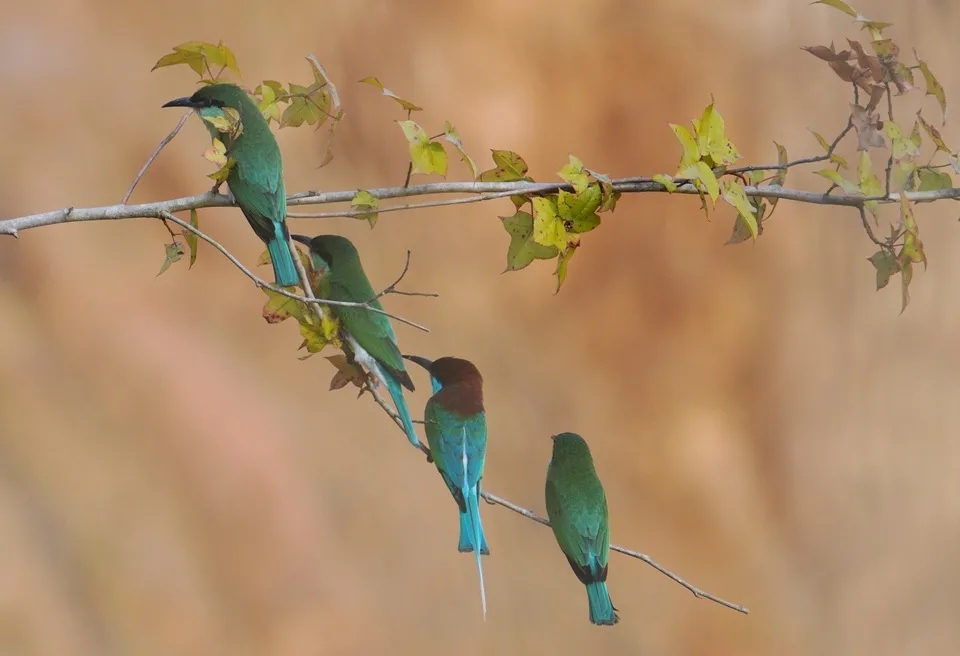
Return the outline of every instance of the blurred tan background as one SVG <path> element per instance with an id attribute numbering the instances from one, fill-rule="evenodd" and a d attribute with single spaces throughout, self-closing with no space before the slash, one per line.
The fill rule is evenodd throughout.
<path id="1" fill-rule="evenodd" d="M 345 233 L 357 243 L 375 287 L 397 276 L 408 248 L 415 252 L 405 288 L 440 292 L 440 300 L 389 296 L 388 309 L 432 327 L 430 336 L 398 326 L 405 352 L 469 357 L 485 375 L 490 434 L 486 488 L 541 513 L 550 433 L 574 429 L 589 439 L 610 500 L 614 542 L 640 549 L 709 591 L 750 607 L 747 617 L 694 597 L 639 561 L 612 554 L 610 589 L 623 621 L 613 630 L 588 625 L 585 594 L 546 529 L 498 507 L 482 507 L 493 555 L 485 561 L 490 615 L 482 621 L 472 558 L 456 553 L 456 510 L 439 478 L 373 404 L 348 390 L 326 391 L 334 369 L 320 357 L 299 363 L 295 325 L 268 326 L 259 315 L 265 297 L 210 247 L 156 279 L 168 235 L 149 220 L 48 227 L 0 243 L 0 655 L 42 655 L 487 653 L 749 655 L 956 653 L 960 646 L 960 448 L 957 441 L 960 289 L 958 209 L 944 203 L 917 210 L 931 268 L 915 275 L 912 305 L 900 317 L 899 281 L 875 294 L 870 245 L 852 211 L 782 204 L 758 244 L 724 248 L 733 218 L 728 208 L 705 221 L 694 198 L 628 197 L 583 244 L 557 297 L 549 264 L 502 276 L 508 238 L 495 216 L 512 211 L 508 201 L 384 216 L 374 231 L 354 220 L 291 220 L 294 231 Z M 354 81 L 370 74 L 427 109 L 415 118 L 435 133 L 450 119 L 483 169 L 491 147 L 520 151 L 539 179 L 551 179 L 571 152 L 612 176 L 674 171 L 679 151 L 667 122 L 688 123 L 714 95 L 734 141 L 751 163 L 773 159 L 775 138 L 795 156 L 818 152 L 807 126 L 832 136 L 845 122 L 848 98 L 843 83 L 800 47 L 856 36 L 856 27 L 836 10 L 795 0 L 660 3 L 528 1 L 163 2 L 39 1 L 5 4 L 0 32 L 0 217 L 118 202 L 140 164 L 179 118 L 161 103 L 192 91 L 196 78 L 186 69 L 149 70 L 159 57 L 184 40 L 223 40 L 236 51 L 245 80 L 309 81 L 306 53 L 315 52 L 340 89 L 346 109 L 332 164 L 318 171 L 324 136 L 304 128 L 279 132 L 289 191 L 399 185 L 407 158 L 393 103 Z M 953 101 L 960 99 L 955 31 L 960 10 L 945 1 L 860 1 L 863 14 L 897 23 L 890 36 L 928 59 Z M 193 118 L 136 190 L 135 202 L 192 194 L 207 189 L 204 130 Z M 205 210 L 201 225 L 250 265 L 262 249 L 237 210 Z M 416 371 L 415 414 L 427 398 L 428 380 Z M 960 132 L 948 125 L 943 136 L 957 148 Z M 790 184 L 817 184 L 810 176 L 791 174 Z M 450 179 L 466 175 L 454 156 Z M 940 118 L 931 98 L 925 116 Z"/>

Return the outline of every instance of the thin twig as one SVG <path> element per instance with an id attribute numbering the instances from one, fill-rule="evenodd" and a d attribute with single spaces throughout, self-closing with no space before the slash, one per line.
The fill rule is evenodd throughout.
<path id="1" fill-rule="evenodd" d="M 403 279 L 408 272 L 411 256 L 411 252 L 408 248 L 406 252 L 406 258 L 404 267 L 398 278 L 370 301 L 378 299 L 383 296 L 388 294 L 392 294 L 412 296 L 433 297 L 439 297 L 439 293 L 423 292 L 414 292 L 397 290 L 396 287 Z"/>
<path id="2" fill-rule="evenodd" d="M 864 205 L 860 205 L 858 208 L 861 220 L 866 233 L 871 241 L 885 250 L 891 250 L 891 245 L 879 240 L 875 235 L 869 222 Z"/>
<path id="3" fill-rule="evenodd" d="M 152 164 L 166 145 L 175 137 L 193 112 L 193 109 L 184 114 L 171 132 L 161 141 L 142 167 L 137 174 L 122 199 L 120 204 L 125 205 L 129 199 L 147 170 Z"/>
<path id="4" fill-rule="evenodd" d="M 443 207 L 461 204 L 466 204 L 486 201 L 516 195 L 516 191 L 507 191 L 455 199 L 450 199 L 398 205 L 377 208 L 376 213 L 411 210 L 435 207 Z M 368 210 L 358 210 L 354 209 L 335 212 L 320 212 L 288 213 L 287 216 L 291 218 L 356 218 L 375 213 Z"/>
<path id="5" fill-rule="evenodd" d="M 640 552 L 611 544 L 610 549 L 619 553 L 641 560 L 685 588 L 698 598 L 704 598 L 747 615 L 750 611 L 744 606 L 730 602 L 709 593 L 691 584 L 670 570 L 660 565 L 649 556 Z M 532 511 L 522 507 L 487 491 L 481 491 L 481 496 L 489 503 L 501 506 L 545 526 L 550 526 L 549 520 L 536 514 Z"/>
<path id="6" fill-rule="evenodd" d="M 263 287 L 283 296 L 309 304 L 363 308 L 369 311 L 382 314 L 390 318 L 425 332 L 430 332 L 428 328 L 399 316 L 391 314 L 380 309 L 361 302 L 336 301 L 325 299 L 317 299 L 312 296 L 312 289 L 309 297 L 296 294 L 272 284 L 257 276 L 245 266 L 223 246 L 213 238 L 170 213 L 161 210 L 154 216 L 145 218 L 156 218 L 172 222 L 189 231 L 215 248 L 231 261 L 235 266 L 259 287 Z M 298 256 L 294 260 L 299 272 L 303 269 L 303 265 Z"/>

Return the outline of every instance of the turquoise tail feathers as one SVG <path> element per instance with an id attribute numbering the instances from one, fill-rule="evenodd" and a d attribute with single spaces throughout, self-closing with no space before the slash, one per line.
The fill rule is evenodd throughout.
<path id="1" fill-rule="evenodd" d="M 413 446 L 419 447 L 420 443 L 409 412 L 403 393 L 401 386 L 391 375 L 387 374 L 383 376 L 390 395 L 396 407 L 405 431 L 409 440 Z"/>
<path id="2" fill-rule="evenodd" d="M 618 623 L 619 620 L 609 595 L 607 588 L 606 583 L 601 581 L 596 581 L 586 585 L 589 607 L 589 616 L 591 624 L 600 625 L 612 625 Z"/>
<path id="3" fill-rule="evenodd" d="M 466 512 L 461 512 L 459 517 L 460 521 L 460 530 L 458 551 L 463 552 L 475 552 L 478 541 L 480 545 L 480 554 L 489 555 L 489 549 L 484 534 L 480 517 L 478 497 L 474 491 L 465 496 Z"/>
<path id="4" fill-rule="evenodd" d="M 484 537 L 480 518 L 477 488 L 468 490 L 464 496 L 467 511 L 460 513 L 460 539 L 459 552 L 465 552 L 474 551 L 479 581 L 482 608 L 484 620 L 486 620 L 487 610 L 484 579 L 481 559 L 481 555 L 490 553 Z"/>
<path id="5" fill-rule="evenodd" d="M 286 231 L 282 224 L 275 224 L 275 231 L 279 234 L 267 243 L 268 249 L 273 267 L 276 284 L 283 287 L 295 285 L 300 283 L 300 278 L 288 246 Z"/>

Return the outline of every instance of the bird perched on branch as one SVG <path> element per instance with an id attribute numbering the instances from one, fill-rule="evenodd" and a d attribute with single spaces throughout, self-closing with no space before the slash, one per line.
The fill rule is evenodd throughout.
<path id="1" fill-rule="evenodd" d="M 299 276 L 288 245 L 289 234 L 286 224 L 286 196 L 282 173 L 282 159 L 275 137 L 255 102 L 239 87 L 233 84 L 222 83 L 204 86 L 192 95 L 167 102 L 163 107 L 190 107 L 207 119 L 225 116 L 224 108 L 234 110 L 239 116 L 239 128 L 234 135 L 220 133 L 206 119 L 204 123 L 213 138 L 219 138 L 226 148 L 226 156 L 233 161 L 226 180 L 237 203 L 255 233 L 267 246 L 273 267 L 276 284 L 280 286 L 291 286 L 299 283 Z"/>
<path id="2" fill-rule="evenodd" d="M 548 466 L 545 490 L 546 509 L 556 540 L 580 582 L 585 585 L 588 598 L 590 623 L 597 625 L 613 625 L 619 621 L 606 586 L 609 550 L 609 525 L 607 501 L 588 446 L 582 437 L 573 433 L 562 433 L 552 436 L 553 444 L 552 457 Z"/>
<path id="3" fill-rule="evenodd" d="M 483 613 L 486 618 L 486 603 L 481 557 L 490 553 L 484 534 L 479 511 L 480 485 L 483 474 L 487 439 L 487 432 L 482 390 L 482 377 L 475 365 L 467 360 L 454 357 L 443 357 L 433 361 L 420 356 L 404 355 L 403 357 L 424 367 L 430 374 L 433 394 L 427 402 L 424 414 L 425 429 L 431 456 L 440 474 L 459 507 L 459 552 L 475 552 L 480 584 Z"/>
<path id="4" fill-rule="evenodd" d="M 340 321 L 345 344 L 351 350 L 354 360 L 365 368 L 378 381 L 385 385 L 394 403 L 409 440 L 415 447 L 420 445 L 401 387 L 414 391 L 415 387 L 406 370 L 389 317 L 362 307 L 331 305 L 330 310 Z M 336 235 L 321 235 L 312 238 L 294 234 L 292 238 L 308 247 L 312 265 L 320 277 L 314 292 L 318 299 L 369 304 L 372 308 L 383 309 L 364 271 L 356 248 L 347 238 Z"/>

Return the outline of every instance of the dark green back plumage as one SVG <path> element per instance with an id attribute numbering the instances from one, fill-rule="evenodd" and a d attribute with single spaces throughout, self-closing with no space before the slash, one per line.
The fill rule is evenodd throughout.
<path id="1" fill-rule="evenodd" d="M 565 433 L 554 437 L 553 455 L 548 468 L 545 492 L 546 507 L 553 531 L 558 543 L 580 581 L 585 584 L 606 580 L 609 551 L 609 523 L 606 497 L 586 442 L 577 434 Z"/>

